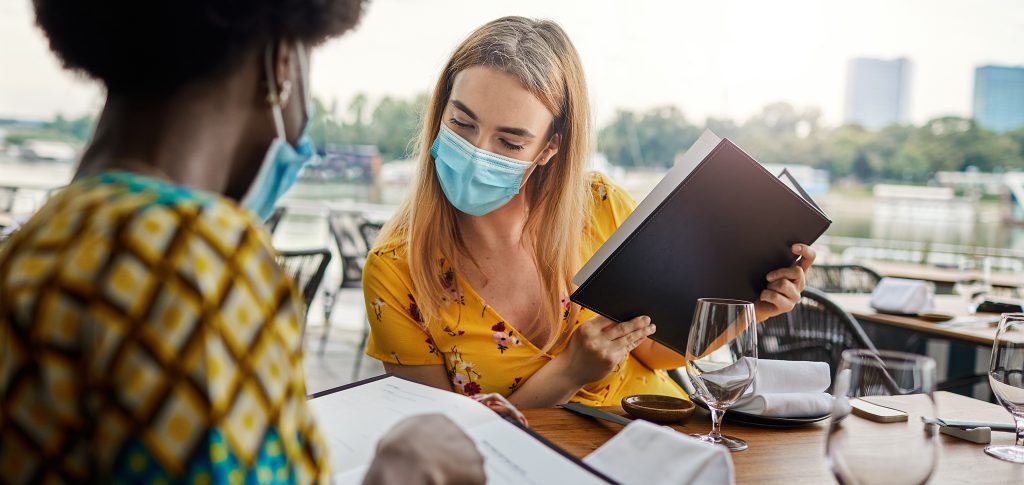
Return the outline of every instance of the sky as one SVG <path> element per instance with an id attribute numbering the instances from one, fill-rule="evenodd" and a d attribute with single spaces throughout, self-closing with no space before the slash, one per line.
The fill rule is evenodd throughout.
<path id="1" fill-rule="evenodd" d="M 819 107 L 827 124 L 841 122 L 847 62 L 852 57 L 908 58 L 913 62 L 910 95 L 910 119 L 916 124 L 941 115 L 970 116 L 974 67 L 984 64 L 1024 65 L 1024 0 L 861 0 L 857 1 L 783 0 L 656 1 L 652 0 L 518 0 L 514 2 L 451 0 L 372 0 L 357 30 L 323 45 L 313 54 L 313 90 L 318 96 L 344 104 L 355 94 L 408 97 L 430 89 L 453 48 L 475 28 L 494 18 L 511 14 L 555 20 L 565 28 L 581 55 L 598 124 L 609 121 L 618 109 L 641 110 L 662 105 L 677 105 L 691 121 L 700 122 L 710 116 L 745 120 L 770 102 L 785 101 L 799 107 Z M 102 91 L 96 83 L 61 70 L 34 21 L 30 0 L 0 0 L 0 117 L 49 118 L 59 113 L 69 117 L 95 111 L 102 105 Z"/>

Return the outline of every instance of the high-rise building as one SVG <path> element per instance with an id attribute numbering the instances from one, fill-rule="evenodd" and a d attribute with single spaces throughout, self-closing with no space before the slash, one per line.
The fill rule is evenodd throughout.
<path id="1" fill-rule="evenodd" d="M 973 117 L 979 125 L 998 132 L 1002 132 L 1024 127 L 1024 67 L 987 65 L 975 68 L 973 107 Z"/>
<path id="2" fill-rule="evenodd" d="M 848 63 L 844 118 L 844 124 L 859 124 L 867 128 L 876 129 L 895 123 L 904 123 L 908 121 L 909 89 L 911 70 L 911 63 L 908 59 L 902 58 L 889 60 L 865 58 L 853 58 Z"/>

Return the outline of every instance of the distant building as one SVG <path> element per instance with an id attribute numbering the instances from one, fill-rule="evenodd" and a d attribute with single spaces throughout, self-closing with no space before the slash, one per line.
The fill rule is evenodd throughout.
<path id="1" fill-rule="evenodd" d="M 844 117 L 844 124 L 858 124 L 871 129 L 877 129 L 895 123 L 904 123 L 908 121 L 909 89 L 911 70 L 911 62 L 904 58 L 890 60 L 863 58 L 853 58 L 848 63 Z"/>
<path id="2" fill-rule="evenodd" d="M 975 68 L 973 107 L 973 116 L 977 123 L 982 126 L 998 132 L 1010 131 L 1024 126 L 1024 67 L 987 65 Z"/>

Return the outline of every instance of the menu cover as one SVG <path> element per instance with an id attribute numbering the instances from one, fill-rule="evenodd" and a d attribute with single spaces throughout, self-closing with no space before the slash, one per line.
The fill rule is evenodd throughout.
<path id="1" fill-rule="evenodd" d="M 641 315 L 649 315 L 658 328 L 652 339 L 684 355 L 696 301 L 700 298 L 721 298 L 755 301 L 767 286 L 766 275 L 772 270 L 789 266 L 798 259 L 790 250 L 794 243 L 813 244 L 827 229 L 832 222 L 787 172 L 776 177 L 728 139 L 722 139 L 707 130 L 574 277 L 575 290 L 570 300 L 620 323 Z"/>
<path id="2" fill-rule="evenodd" d="M 614 481 L 514 420 L 507 420 L 468 397 L 385 374 L 341 387 L 310 395 L 309 404 L 326 439 L 336 484 L 360 484 L 372 461 L 379 440 L 396 424 L 405 418 L 423 414 L 437 413 L 446 415 L 468 435 L 484 458 L 484 466 L 488 484 L 514 485 L 554 483 L 577 484 L 606 484 Z"/>

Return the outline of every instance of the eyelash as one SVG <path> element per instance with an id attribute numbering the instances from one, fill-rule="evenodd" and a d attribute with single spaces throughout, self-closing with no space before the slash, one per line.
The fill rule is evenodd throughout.
<path id="1" fill-rule="evenodd" d="M 519 151 L 525 149 L 524 146 L 512 144 L 502 138 L 501 141 L 502 145 L 507 149 L 515 151 Z M 458 127 L 463 128 L 471 128 L 472 125 L 458 121 L 457 119 L 453 117 L 448 121 L 450 122 Z"/>
<path id="2" fill-rule="evenodd" d="M 519 151 L 524 149 L 526 147 L 519 145 L 515 145 L 508 142 L 507 141 L 502 139 L 501 142 L 506 148 L 515 151 Z"/>

